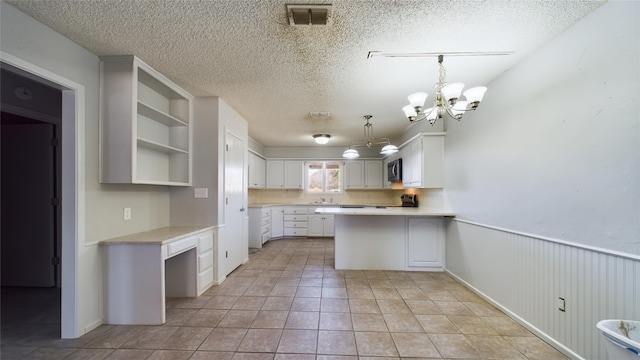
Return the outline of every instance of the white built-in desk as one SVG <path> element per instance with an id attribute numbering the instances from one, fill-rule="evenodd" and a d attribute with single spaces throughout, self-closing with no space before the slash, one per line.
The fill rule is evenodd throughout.
<path id="1" fill-rule="evenodd" d="M 100 241 L 104 265 L 105 323 L 110 324 L 121 324 L 158 325 L 165 323 L 165 297 L 197 297 L 213 284 L 215 251 L 213 227 L 167 227 Z"/>

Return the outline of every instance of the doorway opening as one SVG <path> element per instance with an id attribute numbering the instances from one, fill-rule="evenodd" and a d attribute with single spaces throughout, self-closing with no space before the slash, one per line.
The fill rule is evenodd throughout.
<path id="1" fill-rule="evenodd" d="M 62 90 L 24 76 L 11 67 L 3 63 L 0 70 L 2 79 L 0 96 L 2 107 L 0 114 L 0 170 L 3 178 L 0 183 L 1 201 L 1 252 L 0 267 L 2 334 L 3 345 L 10 346 L 13 336 L 29 333 L 40 338 L 61 338 L 61 207 L 60 135 L 62 116 Z"/>

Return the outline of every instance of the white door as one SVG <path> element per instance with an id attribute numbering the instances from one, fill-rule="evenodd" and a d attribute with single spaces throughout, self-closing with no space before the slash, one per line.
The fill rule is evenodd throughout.
<path id="1" fill-rule="evenodd" d="M 227 131 L 225 138 L 225 165 L 224 163 L 225 179 L 225 234 L 223 254 L 225 264 L 221 267 L 226 275 L 228 274 L 241 264 L 248 255 L 248 237 L 245 219 L 246 215 L 245 194 L 245 156 L 244 141 Z"/>

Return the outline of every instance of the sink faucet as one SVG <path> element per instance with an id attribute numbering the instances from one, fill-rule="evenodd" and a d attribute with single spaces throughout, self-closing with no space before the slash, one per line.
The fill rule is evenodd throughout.
<path id="1" fill-rule="evenodd" d="M 326 202 L 325 198 L 320 198 L 320 200 L 323 204 L 324 203 Z"/>

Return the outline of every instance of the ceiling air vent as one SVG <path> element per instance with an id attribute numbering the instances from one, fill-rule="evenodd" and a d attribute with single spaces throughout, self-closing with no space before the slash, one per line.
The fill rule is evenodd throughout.
<path id="1" fill-rule="evenodd" d="M 290 26 L 299 25 L 327 25 L 330 23 L 332 14 L 332 5 L 291 4 L 287 4 L 287 10 Z"/>

